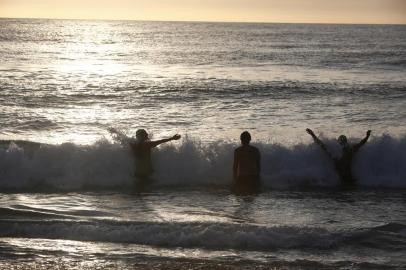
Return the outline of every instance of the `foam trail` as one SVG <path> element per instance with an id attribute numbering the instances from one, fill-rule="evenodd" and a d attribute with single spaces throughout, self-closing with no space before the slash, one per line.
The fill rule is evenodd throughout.
<path id="1" fill-rule="evenodd" d="M 76 240 L 85 241 L 98 241 L 122 243 L 130 243 L 170 247 L 196 247 L 220 249 L 229 248 L 248 250 L 265 250 L 279 248 L 295 248 L 302 247 L 328 249 L 336 243 L 339 236 L 319 228 L 310 228 L 306 229 L 294 227 L 271 227 L 236 224 L 214 223 L 184 223 L 142 222 L 115 222 L 101 221 L 97 222 L 39 221 L 26 221 L 22 222 L 0 221 L 0 235 L 7 237 L 21 237 Z"/>
<path id="2" fill-rule="evenodd" d="M 103 140 L 95 144 L 86 146 L 72 144 L 50 145 L 44 145 L 30 149 L 26 147 L 19 147 L 18 143 L 0 147 L 0 189 L 32 189 L 48 187 L 63 190 L 76 190 L 84 188 L 119 188 L 133 185 L 134 162 L 129 148 Z M 231 185 L 232 177 L 231 169 L 234 149 L 237 145 L 221 141 L 205 144 L 186 137 L 180 144 L 165 145 L 153 150 L 153 160 L 155 172 L 153 177 L 157 186 L 194 186 L 211 184 L 224 185 Z M 261 143 L 257 145 L 260 149 L 262 154 L 262 180 L 266 188 L 286 188 L 306 186 L 334 186 L 338 184 L 338 179 L 331 162 L 315 144 L 299 144 L 292 146 Z M 370 141 L 359 152 L 354 163 L 354 174 L 358 180 L 358 185 L 376 187 L 406 188 L 406 137 L 396 138 L 386 135 Z M 337 146 L 332 139 L 326 142 L 334 150 Z"/>
<path id="3" fill-rule="evenodd" d="M 14 148 L 0 151 L 0 185 L 2 188 L 23 189 L 28 189 L 40 187 L 52 187 L 64 190 L 73 190 L 91 186 L 100 187 L 112 187 L 125 185 L 131 183 L 132 179 L 132 163 L 127 152 L 122 149 L 119 145 L 111 144 L 106 141 L 101 141 L 93 145 L 87 146 L 79 146 L 74 144 L 48 145 L 43 146 L 30 155 L 26 154 L 23 148 Z"/>
<path id="4" fill-rule="evenodd" d="M 379 226 L 361 229 L 350 229 L 338 231 L 330 231 L 322 228 L 312 227 L 278 226 L 262 226 L 258 225 L 197 222 L 168 223 L 162 222 L 137 222 L 101 221 L 19 221 L 8 220 L 0 222 L 0 235 L 4 237 L 20 237 L 75 240 L 86 241 L 98 241 L 120 243 L 129 243 L 167 247 L 182 247 L 186 248 L 195 247 L 215 249 L 260 250 L 287 249 L 296 249 L 300 248 L 326 250 L 344 246 L 354 245 L 358 247 L 364 245 L 369 247 L 373 244 L 387 250 L 398 250 L 406 247 L 405 230 L 405 225 L 400 223 L 390 223 Z M 396 237 L 397 241 L 387 241 L 388 233 Z M 383 236 L 386 240 L 382 241 Z"/>

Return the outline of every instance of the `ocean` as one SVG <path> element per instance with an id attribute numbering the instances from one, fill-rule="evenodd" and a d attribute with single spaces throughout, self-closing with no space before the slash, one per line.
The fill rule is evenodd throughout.
<path id="1" fill-rule="evenodd" d="M 406 225 L 406 25 L 356 25 L 231 23 L 0 19 L 0 269 L 406 269 Z M 162 145 L 152 151 L 154 172 L 148 189 L 139 190 L 134 178 L 134 159 L 128 146 L 115 142 L 107 129 L 113 127 L 132 137 L 137 129 L 144 128 L 157 140 L 179 133 L 183 139 Z M 252 142 L 261 152 L 261 192 L 255 195 L 237 195 L 231 192 L 233 151 L 239 144 L 239 134 L 246 129 L 251 132 Z M 335 138 L 346 133 L 351 143 L 358 143 L 370 128 L 372 136 L 355 157 L 352 171 L 358 182 L 353 189 L 342 190 L 332 163 L 306 132 L 311 127 L 336 157 L 341 153 Z"/>

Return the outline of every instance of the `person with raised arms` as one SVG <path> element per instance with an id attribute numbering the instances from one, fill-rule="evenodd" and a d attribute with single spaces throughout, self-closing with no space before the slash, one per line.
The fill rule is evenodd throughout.
<path id="1" fill-rule="evenodd" d="M 365 137 L 358 143 L 354 145 L 349 145 L 346 135 L 340 135 L 337 140 L 340 145 L 341 145 L 342 149 L 342 153 L 341 157 L 337 158 L 333 156 L 327 148 L 325 144 L 317 137 L 311 129 L 307 128 L 306 131 L 309 135 L 311 135 L 315 143 L 317 143 L 321 148 L 334 162 L 336 171 L 343 185 L 349 186 L 353 185 L 356 181 L 352 174 L 352 166 L 353 160 L 355 155 L 358 151 L 368 140 L 372 130 L 368 130 Z"/>

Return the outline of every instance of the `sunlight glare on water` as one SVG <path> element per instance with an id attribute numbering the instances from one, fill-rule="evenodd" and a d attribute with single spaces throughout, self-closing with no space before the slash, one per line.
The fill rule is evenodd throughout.
<path id="1" fill-rule="evenodd" d="M 331 138 L 343 133 L 359 138 L 369 129 L 374 128 L 373 136 L 387 133 L 399 137 L 405 133 L 404 116 L 404 67 L 396 58 L 405 54 L 403 26 L 347 26 L 343 28 L 332 25 L 304 25 L 148 22 L 104 21 L 34 20 L 24 24 L 11 20 L 1 20 L 1 32 L 5 39 L 1 45 L 0 79 L 1 116 L 3 120 L 2 139 L 19 139 L 53 143 L 68 142 L 90 144 L 108 135 L 106 128 L 113 126 L 132 134 L 141 127 L 155 134 L 156 138 L 179 132 L 204 142 L 223 140 L 237 141 L 242 130 L 251 130 L 255 141 L 272 141 L 289 144 L 310 140 L 303 130 L 309 126 Z M 374 36 L 374 43 L 366 45 L 361 41 Z M 331 43 L 331 35 L 336 39 Z"/>

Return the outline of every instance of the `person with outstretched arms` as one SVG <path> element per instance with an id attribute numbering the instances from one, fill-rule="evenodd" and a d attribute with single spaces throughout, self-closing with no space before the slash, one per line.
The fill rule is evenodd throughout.
<path id="1" fill-rule="evenodd" d="M 352 165 L 354 157 L 358 151 L 368 140 L 372 130 L 368 130 L 365 137 L 358 143 L 354 145 L 349 145 L 346 135 L 340 135 L 337 140 L 340 145 L 341 145 L 342 149 L 342 153 L 341 157 L 337 158 L 333 157 L 333 156 L 328 150 L 325 144 L 316 136 L 310 128 L 306 129 L 307 133 L 311 135 L 315 143 L 317 143 L 321 148 L 334 162 L 336 171 L 340 178 L 342 184 L 347 185 L 352 185 L 357 181 L 353 178 L 352 171 Z"/>
<path id="2" fill-rule="evenodd" d="M 153 169 L 151 158 L 151 150 L 161 144 L 174 140 L 178 140 L 182 137 L 178 134 L 177 134 L 169 138 L 153 141 L 149 140 L 149 136 L 145 129 L 137 129 L 136 134 L 135 140 L 126 136 L 122 133 L 113 128 L 110 128 L 109 131 L 113 134 L 114 138 L 122 143 L 130 145 L 132 151 L 135 159 L 135 176 L 141 181 L 145 181 L 150 177 L 154 170 Z"/>

